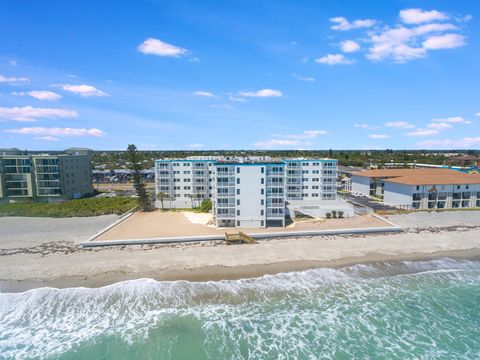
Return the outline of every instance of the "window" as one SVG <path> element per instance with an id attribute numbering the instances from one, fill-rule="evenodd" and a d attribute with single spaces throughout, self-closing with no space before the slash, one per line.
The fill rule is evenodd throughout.
<path id="1" fill-rule="evenodd" d="M 237 184 L 240 184 L 240 178 L 237 178 L 236 181 Z"/>
<path id="2" fill-rule="evenodd" d="M 262 208 L 261 212 L 261 216 L 264 216 L 264 210 Z"/>
<path id="3" fill-rule="evenodd" d="M 264 189 L 261 189 L 261 195 L 264 195 Z"/>
<path id="4" fill-rule="evenodd" d="M 237 173 L 240 173 L 240 167 L 237 167 L 236 170 Z"/>
<path id="5" fill-rule="evenodd" d="M 261 226 L 264 226 L 264 221 L 262 219 L 261 224 Z"/>
<path id="6" fill-rule="evenodd" d="M 418 191 L 420 190 L 420 186 L 417 185 L 416 188 L 417 192 Z"/>
<path id="7" fill-rule="evenodd" d="M 457 185 L 457 189 L 459 190 L 461 188 L 460 185 Z"/>
<path id="8" fill-rule="evenodd" d="M 237 199 L 236 204 L 239 205 L 240 205 L 240 199 Z"/>
<path id="9" fill-rule="evenodd" d="M 264 199 L 261 199 L 261 205 L 264 205 Z"/>
<path id="10" fill-rule="evenodd" d="M 261 178 L 261 184 L 264 184 L 264 178 Z"/>
<path id="11" fill-rule="evenodd" d="M 237 216 L 241 215 L 240 214 L 240 210 L 237 210 Z"/>
<path id="12" fill-rule="evenodd" d="M 237 221 L 237 226 L 240 226 L 240 221 Z"/>
<path id="13" fill-rule="evenodd" d="M 237 196 L 238 195 L 240 195 L 240 189 L 236 189 Z"/>

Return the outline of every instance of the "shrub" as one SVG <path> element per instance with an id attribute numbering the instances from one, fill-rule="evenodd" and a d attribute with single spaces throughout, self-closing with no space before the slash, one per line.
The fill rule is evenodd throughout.
<path id="1" fill-rule="evenodd" d="M 336 211 L 332 211 L 332 214 L 333 218 L 337 218 L 337 212 Z"/>
<path id="2" fill-rule="evenodd" d="M 27 202 L 6 204 L 0 206 L 0 216 L 18 216 L 41 217 L 79 217 L 94 216 L 110 214 L 121 214 L 133 208 L 136 204 L 136 199 L 127 197 L 115 197 L 113 198 L 91 198 L 65 201 L 60 203 L 35 203 Z"/>
<path id="3" fill-rule="evenodd" d="M 332 214 L 330 213 L 326 213 L 326 217 L 327 219 L 331 219 L 332 218 Z"/>
<path id="4" fill-rule="evenodd" d="M 212 202 L 208 199 L 206 199 L 202 201 L 200 205 L 196 210 L 198 212 L 207 213 L 212 210 Z"/>
<path id="5" fill-rule="evenodd" d="M 338 214 L 338 218 L 343 218 L 344 212 L 343 211 L 339 211 Z"/>

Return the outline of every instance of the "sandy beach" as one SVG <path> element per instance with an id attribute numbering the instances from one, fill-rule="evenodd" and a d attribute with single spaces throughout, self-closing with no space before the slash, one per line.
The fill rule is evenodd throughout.
<path id="1" fill-rule="evenodd" d="M 73 236 L 77 228 L 82 228 L 85 236 L 99 230 L 100 224 L 115 219 L 96 219 L 96 225 L 85 229 L 85 218 L 80 220 L 81 226 L 74 226 L 77 219 L 68 219 L 70 239 L 59 240 L 54 227 L 47 242 L 45 237 L 21 236 L 18 232 L 7 238 L 4 232 L 0 238 L 0 291 L 22 291 L 38 287 L 72 287 L 76 286 L 97 287 L 120 281 L 147 277 L 159 280 L 182 280 L 201 281 L 242 278 L 321 267 L 334 267 L 357 263 L 422 259 L 429 259 L 437 257 L 480 257 L 480 214 L 476 212 L 446 212 L 442 213 L 425 213 L 390 216 L 389 219 L 405 227 L 405 232 L 394 234 L 356 235 L 289 238 L 262 240 L 258 245 L 229 246 L 217 241 L 187 244 L 130 246 L 95 249 L 83 249 L 78 246 L 81 236 Z M 2 231 L 8 229 L 11 218 L 1 218 Z M 35 219 L 38 225 L 43 219 Z M 57 227 L 57 231 L 66 231 Z"/>

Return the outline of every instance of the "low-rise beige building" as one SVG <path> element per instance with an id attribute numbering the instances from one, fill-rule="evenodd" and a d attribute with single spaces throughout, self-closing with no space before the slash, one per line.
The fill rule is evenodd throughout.
<path id="1" fill-rule="evenodd" d="M 368 170 L 356 173 L 352 176 L 352 192 L 369 196 L 382 197 L 385 204 L 407 209 L 431 209 L 468 208 L 480 207 L 480 175 L 465 173 L 449 169 L 442 169 L 429 168 L 425 169 L 384 169 Z"/>

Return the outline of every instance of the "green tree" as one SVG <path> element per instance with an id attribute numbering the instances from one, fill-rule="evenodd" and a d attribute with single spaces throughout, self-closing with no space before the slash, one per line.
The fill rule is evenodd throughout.
<path id="1" fill-rule="evenodd" d="M 127 150 L 127 158 L 130 163 L 130 168 L 133 172 L 133 181 L 135 190 L 138 196 L 138 204 L 142 211 L 147 211 L 151 209 L 151 205 L 141 173 L 142 168 L 141 165 L 141 158 L 135 145 L 129 144 Z"/>
<path id="2" fill-rule="evenodd" d="M 166 194 L 163 192 L 159 192 L 157 195 L 157 201 L 158 199 L 161 203 L 162 211 L 164 208 L 164 202 L 163 202 L 166 198 Z"/>

